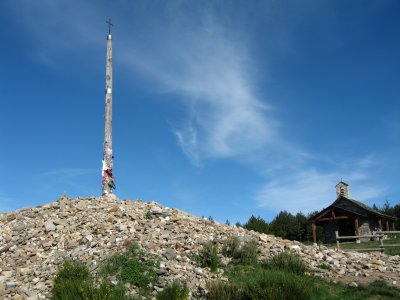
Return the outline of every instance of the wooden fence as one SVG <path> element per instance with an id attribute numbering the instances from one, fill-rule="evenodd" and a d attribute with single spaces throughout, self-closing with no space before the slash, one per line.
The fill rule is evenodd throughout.
<path id="1" fill-rule="evenodd" d="M 384 244 L 384 239 L 389 235 L 393 235 L 400 234 L 400 231 L 377 231 L 373 234 L 371 235 L 349 236 L 339 236 L 339 232 L 335 230 L 337 250 L 338 249 L 339 251 L 340 247 L 340 240 L 351 239 L 355 239 L 358 241 L 363 238 L 369 238 L 378 239 L 379 241 L 379 247 L 375 248 L 354 249 L 350 249 L 348 250 L 357 251 L 379 251 L 383 252 L 384 251 L 386 247 L 400 247 L 400 244 Z"/>

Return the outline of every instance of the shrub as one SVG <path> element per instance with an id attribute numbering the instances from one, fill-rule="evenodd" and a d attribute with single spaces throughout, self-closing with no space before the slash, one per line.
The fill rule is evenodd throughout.
<path id="1" fill-rule="evenodd" d="M 201 267 L 209 267 L 213 273 L 214 272 L 215 272 L 220 264 L 220 260 L 217 253 L 217 246 L 211 241 L 209 241 L 209 242 L 205 244 L 198 254 L 194 258 Z"/>
<path id="2" fill-rule="evenodd" d="M 115 286 L 110 284 L 105 281 L 101 282 L 99 286 L 96 285 L 93 278 L 90 273 L 88 267 L 82 263 L 78 262 L 65 262 L 59 270 L 54 281 L 53 287 L 51 292 L 53 300 L 76 300 L 80 299 L 85 300 L 121 300 L 128 299 L 125 295 L 125 287 L 122 285 L 117 285 Z"/>
<path id="3" fill-rule="evenodd" d="M 53 286 L 52 291 L 53 299 L 63 299 L 68 300 L 83 299 L 83 290 L 88 290 L 92 285 L 92 279 L 89 272 L 87 266 L 82 263 L 78 262 L 65 262 L 59 270 L 56 275 Z"/>
<path id="4" fill-rule="evenodd" d="M 304 275 L 307 270 L 307 267 L 300 257 L 294 254 L 285 251 L 278 254 L 274 256 L 268 261 L 263 263 L 262 266 L 267 269 L 279 270 L 299 275 Z"/>
<path id="5" fill-rule="evenodd" d="M 120 285 L 115 286 L 103 281 L 99 286 L 96 286 L 87 266 L 82 263 L 76 262 L 65 262 L 58 272 L 55 279 L 52 290 L 52 300 L 76 300 L 80 299 L 85 300 L 121 300 L 128 299 L 125 295 L 125 290 L 124 286 Z"/>
<path id="6" fill-rule="evenodd" d="M 222 249 L 222 253 L 224 256 L 233 258 L 238 256 L 238 254 L 240 251 L 240 241 L 238 237 L 236 236 L 232 236 L 224 242 Z"/>
<path id="7" fill-rule="evenodd" d="M 145 218 L 149 220 L 152 219 L 152 215 L 150 209 L 146 212 L 145 217 Z"/>
<path id="8" fill-rule="evenodd" d="M 57 300 L 118 300 L 131 299 L 126 295 L 125 283 L 130 283 L 139 288 L 139 295 L 146 295 L 149 285 L 156 282 L 157 276 L 155 269 L 157 262 L 148 256 L 135 244 L 130 244 L 124 253 L 114 255 L 104 261 L 100 266 L 99 273 L 100 277 L 95 281 L 91 275 L 86 265 L 78 262 L 65 262 L 58 272 L 54 281 L 52 292 L 52 299 Z M 117 286 L 109 283 L 109 276 L 115 276 L 118 280 Z"/>
<path id="9" fill-rule="evenodd" d="M 222 251 L 223 255 L 227 257 L 231 257 L 235 263 L 246 265 L 247 264 L 256 264 L 258 261 L 258 254 L 257 243 L 254 239 L 247 242 L 245 242 L 241 247 L 239 238 L 235 236 L 228 239 L 223 245 Z"/>
<path id="10" fill-rule="evenodd" d="M 242 245 L 239 254 L 237 258 L 239 263 L 244 264 L 256 264 L 258 261 L 258 255 L 257 242 L 254 240 L 250 240 Z"/>
<path id="11" fill-rule="evenodd" d="M 69 262 L 69 261 L 64 263 L 62 267 L 58 272 L 56 276 L 55 282 L 57 282 L 63 280 L 70 280 L 85 281 L 90 279 L 91 278 L 90 273 L 87 266 L 84 264 L 80 262 Z"/>
<path id="12" fill-rule="evenodd" d="M 174 281 L 171 285 L 165 288 L 164 290 L 157 294 L 156 299 L 159 300 L 185 300 L 189 299 L 189 290 L 186 284 L 182 284 L 178 281 Z"/>
<path id="13" fill-rule="evenodd" d="M 313 290 L 313 286 L 308 278 L 304 276 L 299 276 L 294 274 L 273 270 L 259 270 L 258 272 L 254 272 L 251 276 L 247 276 L 247 279 L 241 279 L 245 281 L 245 292 L 244 290 L 245 299 L 286 299 L 307 300 L 312 298 Z"/>
<path id="14" fill-rule="evenodd" d="M 252 299 L 256 300 L 261 299 L 288 299 L 305 300 L 312 299 L 314 294 L 315 290 L 312 278 L 276 270 L 268 270 L 253 266 L 235 266 L 232 273 L 228 274 L 230 281 L 229 283 L 216 282 L 209 284 L 208 288 L 209 292 L 207 299 L 247 300 Z"/>
<path id="15" fill-rule="evenodd" d="M 130 244 L 124 253 L 114 255 L 104 261 L 101 266 L 99 273 L 105 282 L 108 276 L 115 276 L 119 282 L 123 284 L 130 283 L 139 288 L 140 292 L 147 293 L 149 285 L 155 283 L 158 277 L 155 271 L 158 262 L 153 259 L 140 250 L 137 244 Z"/>
<path id="16" fill-rule="evenodd" d="M 208 284 L 207 287 L 208 290 L 207 299 L 212 300 L 239 300 L 243 299 L 244 295 L 242 287 L 236 284 L 232 283 L 226 283 L 219 281 L 215 281 Z"/>

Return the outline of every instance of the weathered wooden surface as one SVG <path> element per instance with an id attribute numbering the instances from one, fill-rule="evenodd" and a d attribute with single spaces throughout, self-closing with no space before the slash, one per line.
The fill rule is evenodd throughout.
<path id="1" fill-rule="evenodd" d="M 114 180 L 112 171 L 113 169 L 113 162 L 112 139 L 112 37 L 110 33 L 107 37 L 107 49 L 106 72 L 105 101 L 105 125 L 104 148 L 103 158 L 102 175 L 102 195 L 111 194 L 114 187 Z"/>

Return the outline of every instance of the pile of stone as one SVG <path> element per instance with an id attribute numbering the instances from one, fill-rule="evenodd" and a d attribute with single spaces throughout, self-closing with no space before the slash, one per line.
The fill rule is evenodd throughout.
<path id="1" fill-rule="evenodd" d="M 54 202 L 40 206 L 27 208 L 9 213 L 0 214 L 0 299 L 23 299 L 32 300 L 49 298 L 54 277 L 60 265 L 66 260 L 79 260 L 84 262 L 93 270 L 105 259 L 124 250 L 127 244 L 135 241 L 145 251 L 158 257 L 160 264 L 158 271 L 159 281 L 152 287 L 154 295 L 175 280 L 188 283 L 193 299 L 200 298 L 205 295 L 207 282 L 214 280 L 226 280 L 221 269 L 218 273 L 211 273 L 208 269 L 198 267 L 192 257 L 209 241 L 214 240 L 221 250 L 224 241 L 234 235 L 244 241 L 254 239 L 258 241 L 261 260 L 270 258 L 274 254 L 287 250 L 298 253 L 310 267 L 313 275 L 339 280 L 345 278 L 351 278 L 347 281 L 356 284 L 358 278 L 364 278 L 378 274 L 392 284 L 399 282 L 400 266 L 400 256 L 388 256 L 379 253 L 367 254 L 338 251 L 324 247 L 306 246 L 298 242 L 285 240 L 271 235 L 262 234 L 236 227 L 232 227 L 192 216 L 177 209 L 164 207 L 156 202 L 118 200 L 112 196 L 69 199 L 63 197 Z"/>

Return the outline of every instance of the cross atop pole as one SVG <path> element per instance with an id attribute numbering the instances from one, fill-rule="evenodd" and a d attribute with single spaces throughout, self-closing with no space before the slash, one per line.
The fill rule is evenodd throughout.
<path id="1" fill-rule="evenodd" d="M 113 26 L 115 25 L 111 23 L 111 18 L 109 18 L 106 22 L 109 26 L 109 34 L 111 34 L 111 26 Z"/>

